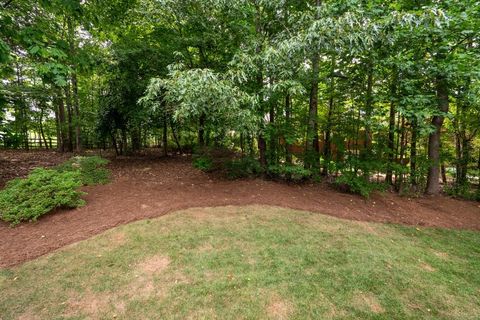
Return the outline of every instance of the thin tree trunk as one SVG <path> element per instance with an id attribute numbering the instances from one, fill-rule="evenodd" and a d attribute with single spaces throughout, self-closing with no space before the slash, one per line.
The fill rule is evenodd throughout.
<path id="1" fill-rule="evenodd" d="M 257 140 L 259 153 L 259 159 L 260 165 L 265 169 L 267 165 L 266 152 L 266 143 L 263 132 L 264 126 L 264 121 L 263 117 L 264 111 L 264 104 L 262 91 L 263 89 L 263 66 L 259 66 L 259 71 L 256 78 L 258 93 L 259 91 L 259 111 L 261 115 L 260 120 L 261 122 Z M 256 35 L 258 39 L 258 44 L 255 49 L 256 54 L 260 54 L 262 50 L 262 41 L 259 40 L 264 36 L 262 35 L 263 29 L 261 23 L 261 9 L 260 5 L 256 0 L 255 5 L 256 12 L 255 17 L 255 27 Z"/>
<path id="2" fill-rule="evenodd" d="M 417 133 L 418 135 L 417 128 L 417 121 L 415 118 L 412 122 L 412 139 L 411 143 L 410 162 L 410 182 L 415 189 L 417 185 L 416 161 L 417 155 Z"/>
<path id="3" fill-rule="evenodd" d="M 42 139 L 43 139 L 45 146 L 46 149 L 48 149 L 48 146 L 46 138 L 44 133 L 43 124 L 43 116 L 44 112 L 43 108 L 41 108 L 40 115 L 39 123 L 39 127 L 41 138 Z"/>
<path id="4" fill-rule="evenodd" d="M 59 125 L 58 127 L 60 135 L 57 138 L 57 146 L 62 153 L 67 151 L 68 138 L 67 137 L 67 127 L 65 113 L 65 107 L 64 103 L 63 96 L 60 89 L 58 89 L 58 93 L 57 98 L 58 102 L 58 119 Z"/>
<path id="5" fill-rule="evenodd" d="M 371 124 L 371 120 L 373 109 L 373 67 L 373 63 L 370 57 L 369 59 L 367 69 L 368 74 L 367 75 L 367 87 L 366 91 L 365 114 L 365 140 L 364 142 L 365 146 L 365 150 L 369 156 L 371 153 L 371 145 L 372 139 Z"/>
<path id="6" fill-rule="evenodd" d="M 311 60 L 312 70 L 310 87 L 309 108 L 307 126 L 306 143 L 304 164 L 305 168 L 311 168 L 318 169 L 320 165 L 320 156 L 318 130 L 318 95 L 319 73 L 319 63 L 320 58 L 318 45 L 314 44 Z M 315 0 L 315 9 L 319 8 L 321 4 L 321 0 Z M 318 11 L 315 14 L 316 21 L 320 19 Z"/>
<path id="7" fill-rule="evenodd" d="M 166 116 L 164 116 L 163 123 L 163 137 L 162 135 L 163 140 L 162 145 L 163 143 L 163 154 L 166 158 L 168 155 L 168 136 L 167 138 L 168 130 L 168 126 Z"/>
<path id="8" fill-rule="evenodd" d="M 387 148 L 388 148 L 388 165 L 386 175 L 386 182 L 389 184 L 393 184 L 393 173 L 392 166 L 394 162 L 395 158 L 395 127 L 396 109 L 395 100 L 397 89 L 397 71 L 395 68 L 393 71 L 393 77 L 390 91 L 391 97 L 389 117 L 389 128 Z M 416 128 L 413 128 L 412 132 L 412 144 L 416 142 Z M 414 159 L 412 163 L 415 167 L 415 163 Z M 415 180 L 413 176 L 412 185 L 414 180 Z M 415 135 L 415 139 L 413 139 L 414 133 Z M 414 172 L 415 168 L 414 169 L 410 172 Z"/>
<path id="9" fill-rule="evenodd" d="M 203 113 L 202 113 L 199 118 L 198 137 L 198 143 L 200 147 L 204 147 L 205 145 L 205 128 L 206 115 Z"/>
<path id="10" fill-rule="evenodd" d="M 285 116 L 286 126 L 289 130 L 290 129 L 291 123 L 291 98 L 289 93 L 286 94 L 285 103 Z M 286 164 L 291 165 L 292 163 L 292 156 L 289 149 L 290 145 L 287 138 L 285 137 L 284 136 L 285 140 L 286 160 Z"/>
<path id="11" fill-rule="evenodd" d="M 173 123 L 173 121 L 170 121 L 170 125 L 172 133 L 173 136 L 176 144 L 179 151 L 180 152 L 182 152 L 182 150 L 181 146 L 179 142 L 179 139 L 175 130 Z"/>
<path id="12" fill-rule="evenodd" d="M 323 153 L 324 155 L 324 159 L 325 163 L 323 169 L 323 175 L 329 175 L 329 166 L 331 159 L 331 137 L 332 121 L 334 105 L 335 83 L 334 70 L 335 72 L 335 57 L 332 57 L 331 66 L 330 77 L 330 81 L 328 109 L 325 132 L 324 147 Z"/>
<path id="13" fill-rule="evenodd" d="M 70 88 L 70 84 L 69 84 L 64 88 L 65 92 L 66 101 L 67 113 L 67 122 L 68 120 L 67 128 L 68 126 L 67 134 L 66 147 L 68 152 L 73 152 L 73 131 L 72 108 L 72 104 Z"/>

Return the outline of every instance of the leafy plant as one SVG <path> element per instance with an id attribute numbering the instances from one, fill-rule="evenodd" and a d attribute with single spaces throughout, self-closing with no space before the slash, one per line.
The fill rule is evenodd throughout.
<path id="1" fill-rule="evenodd" d="M 205 155 L 201 155 L 193 158 L 193 166 L 198 169 L 203 171 L 208 172 L 213 170 L 213 162 L 211 158 Z"/>
<path id="2" fill-rule="evenodd" d="M 355 174 L 355 172 L 346 171 L 336 178 L 335 183 L 339 188 L 345 191 L 360 195 L 364 197 L 368 198 L 370 194 L 374 191 L 379 190 L 384 190 L 385 185 L 369 181 L 365 176 Z"/>
<path id="3" fill-rule="evenodd" d="M 225 167 L 227 175 L 230 179 L 235 179 L 256 176 L 262 173 L 262 169 L 260 163 L 255 159 L 251 157 L 242 157 L 244 158 L 236 159 L 232 160 L 225 163 Z"/>
<path id="4" fill-rule="evenodd" d="M 454 185 L 445 187 L 444 189 L 447 194 L 454 197 L 459 198 L 476 201 L 480 201 L 480 191 L 479 187 L 475 188 L 471 185 L 472 184 L 466 183 L 462 185 Z"/>
<path id="5" fill-rule="evenodd" d="M 85 201 L 80 198 L 84 193 L 77 190 L 82 184 L 81 172 L 77 171 L 66 171 L 62 172 L 55 170 L 39 168 L 32 171 L 27 178 L 21 179 L 15 179 L 8 182 L 6 188 L 0 192 L 0 218 L 5 221 L 15 225 L 23 221 L 35 221 L 41 216 L 57 208 L 75 208 L 84 205 Z"/>
<path id="6" fill-rule="evenodd" d="M 295 165 L 273 165 L 268 167 L 268 173 L 271 177 L 294 182 L 299 182 L 307 180 L 313 177 L 313 174 L 311 170 L 303 168 L 303 167 Z"/>
<path id="7" fill-rule="evenodd" d="M 110 181 L 110 173 L 108 169 L 103 167 L 109 163 L 109 161 L 99 156 L 91 156 L 87 157 L 83 156 L 76 156 L 67 161 L 56 168 L 58 172 L 65 172 L 78 171 L 80 174 L 81 181 L 83 185 L 90 185 L 105 184 Z"/>

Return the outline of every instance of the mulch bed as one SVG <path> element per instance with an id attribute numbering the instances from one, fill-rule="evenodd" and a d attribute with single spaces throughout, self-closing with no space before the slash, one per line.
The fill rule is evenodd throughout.
<path id="1" fill-rule="evenodd" d="M 191 207 L 202 207 L 257 204 L 278 206 L 311 211 L 346 219 L 374 222 L 391 223 L 428 227 L 480 230 L 480 203 L 458 200 L 442 196 L 418 198 L 405 198 L 392 193 L 375 194 L 370 199 L 366 200 L 358 196 L 341 193 L 324 185 L 292 185 L 258 179 L 230 181 L 192 169 L 190 157 L 178 156 L 165 158 L 149 155 L 144 156 L 117 158 L 110 165 L 114 178 L 112 183 L 103 186 L 85 187 L 87 206 L 73 210 L 59 210 L 42 218 L 34 223 L 25 223 L 13 228 L 2 222 L 0 224 L 0 267 L 10 267 L 40 256 L 67 245 L 90 237 L 108 229 L 137 220 L 157 217 L 170 212 Z M 70 156 L 47 152 L 24 153 L 18 152 L 0 152 L 0 185 L 8 178 L 24 175 L 34 166 L 54 165 L 63 161 Z"/>

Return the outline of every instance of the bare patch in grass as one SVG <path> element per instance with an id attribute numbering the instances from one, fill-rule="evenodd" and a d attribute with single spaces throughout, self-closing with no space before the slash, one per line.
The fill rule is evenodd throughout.
<path id="1" fill-rule="evenodd" d="M 355 308 L 362 309 L 366 309 L 376 314 L 384 313 L 385 311 L 378 299 L 373 293 L 368 292 L 366 293 L 362 292 L 358 292 L 354 295 L 353 299 L 352 304 Z"/>
<path id="2" fill-rule="evenodd" d="M 444 260 L 447 260 L 449 256 L 448 253 L 437 251 L 435 251 L 433 252 L 435 256 Z"/>
<path id="3" fill-rule="evenodd" d="M 270 319 L 274 319 L 279 320 L 288 319 L 293 312 L 293 308 L 292 304 L 288 301 L 278 296 L 279 295 L 274 295 L 270 300 L 270 301 L 266 308 L 267 314 Z"/>
<path id="4" fill-rule="evenodd" d="M 436 270 L 435 268 L 430 265 L 426 263 L 421 263 L 421 265 L 420 265 L 423 270 L 430 272 L 435 272 Z"/>
<path id="5" fill-rule="evenodd" d="M 161 255 L 157 255 L 147 259 L 139 264 L 139 270 L 140 270 L 145 273 L 150 274 L 161 272 L 165 270 L 167 268 L 171 261 L 169 257 Z"/>

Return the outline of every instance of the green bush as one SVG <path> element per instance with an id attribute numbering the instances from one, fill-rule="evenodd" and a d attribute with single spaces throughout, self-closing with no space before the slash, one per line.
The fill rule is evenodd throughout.
<path id="1" fill-rule="evenodd" d="M 83 185 L 92 185 L 105 184 L 110 181 L 110 173 L 108 169 L 103 167 L 109 163 L 108 160 L 98 156 L 77 156 L 72 158 L 64 163 L 56 167 L 56 170 L 60 172 L 67 172 L 78 171 L 80 174 L 81 181 Z"/>
<path id="2" fill-rule="evenodd" d="M 245 178 L 247 177 L 256 176 L 262 173 L 262 169 L 260 163 L 255 159 L 251 157 L 243 157 L 243 158 L 231 160 L 225 163 L 225 167 L 228 178 L 233 179 Z"/>
<path id="3" fill-rule="evenodd" d="M 353 172 L 349 171 L 344 171 L 340 176 L 336 178 L 335 183 L 337 186 L 346 191 L 351 193 L 358 194 L 364 197 L 368 198 L 370 194 L 374 191 L 380 190 L 384 190 L 385 185 L 377 183 L 372 182 L 362 175 L 358 175 Z"/>
<path id="4" fill-rule="evenodd" d="M 313 174 L 311 170 L 303 168 L 302 166 L 292 165 L 273 165 L 268 167 L 268 173 L 270 177 L 284 180 L 294 182 L 300 182 L 305 181 L 312 178 Z"/>
<path id="5" fill-rule="evenodd" d="M 198 169 L 203 171 L 208 172 L 213 170 L 213 162 L 211 158 L 205 155 L 200 155 L 198 156 L 194 156 L 193 161 L 193 166 Z"/>
<path id="6" fill-rule="evenodd" d="M 39 217 L 51 211 L 56 208 L 73 208 L 81 206 L 86 203 L 80 198 L 84 193 L 76 190 L 82 185 L 81 174 L 77 171 L 72 171 L 60 172 L 55 170 L 39 168 L 32 171 L 27 178 L 21 179 L 15 179 L 8 182 L 6 188 L 0 192 L 0 218 L 5 221 L 15 225 L 23 221 L 34 221 Z"/>
<path id="7" fill-rule="evenodd" d="M 477 187 L 479 186 L 472 186 L 471 184 L 467 183 L 459 186 L 457 185 L 445 186 L 444 191 L 449 195 L 458 198 L 475 201 L 480 201 L 480 188 Z"/>

